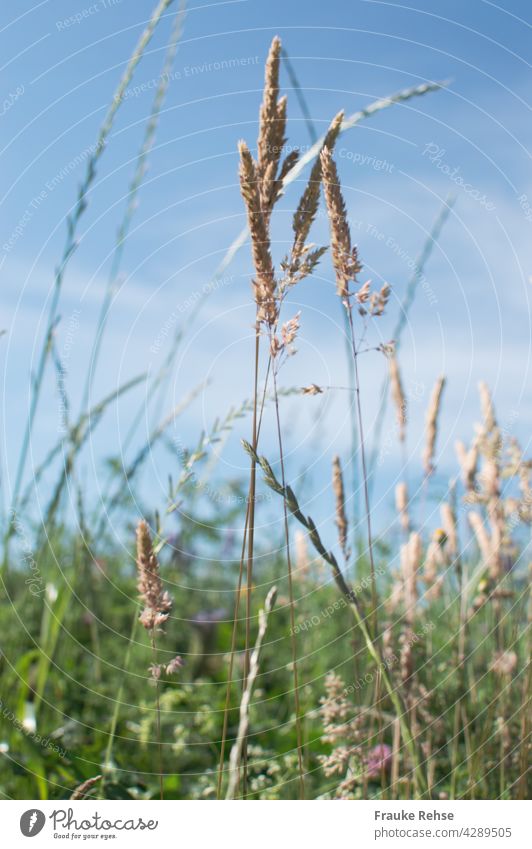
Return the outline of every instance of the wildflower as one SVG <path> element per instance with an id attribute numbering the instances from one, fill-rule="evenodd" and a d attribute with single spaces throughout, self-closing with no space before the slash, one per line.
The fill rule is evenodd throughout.
<path id="1" fill-rule="evenodd" d="M 366 759 L 366 774 L 369 779 L 379 779 L 383 771 L 386 772 L 390 770 L 392 762 L 392 748 L 388 745 L 383 743 L 375 746 L 370 750 Z"/>

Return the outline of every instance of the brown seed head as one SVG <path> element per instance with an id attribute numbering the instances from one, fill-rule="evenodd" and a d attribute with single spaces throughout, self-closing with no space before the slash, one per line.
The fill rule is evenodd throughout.
<path id="1" fill-rule="evenodd" d="M 319 207 L 320 187 L 322 176 L 322 169 L 321 156 L 317 156 L 313 165 L 307 185 L 300 200 L 293 219 L 294 242 L 292 253 L 292 259 L 299 257 L 302 252 L 309 234 L 311 226 L 316 216 Z M 340 130 L 344 115 L 343 110 L 333 118 L 322 147 L 332 151 Z"/>
<path id="2" fill-rule="evenodd" d="M 276 299 L 276 288 L 273 264 L 270 251 L 270 241 L 267 225 L 262 211 L 256 167 L 250 152 L 245 142 L 241 141 L 239 145 L 240 159 L 240 180 L 241 192 L 246 205 L 248 220 L 248 224 L 251 236 L 253 258 L 256 274 L 254 282 L 254 295 L 257 306 L 257 319 L 271 327 L 275 325 L 278 315 Z"/>
<path id="3" fill-rule="evenodd" d="M 157 558 L 154 552 L 148 524 L 144 520 L 140 520 L 137 527 L 137 550 L 138 588 L 140 597 L 145 606 L 138 620 L 147 630 L 155 631 L 167 620 L 172 603 L 168 592 L 164 591 Z"/>
<path id="4" fill-rule="evenodd" d="M 412 622 L 414 618 L 417 602 L 417 580 L 422 558 L 422 543 L 420 535 L 416 532 L 412 532 L 407 543 L 401 547 L 401 570 L 403 579 L 405 608 L 407 621 Z"/>
<path id="5" fill-rule="evenodd" d="M 479 453 L 478 440 L 475 440 L 468 451 L 463 442 L 459 441 L 455 442 L 455 448 L 462 473 L 462 478 L 464 485 L 468 492 L 473 492 L 475 489 L 475 480 L 477 472 L 478 455 Z"/>
<path id="6" fill-rule="evenodd" d="M 426 444 L 423 459 L 424 470 L 427 477 L 433 473 L 434 469 L 434 456 L 437 433 L 438 416 L 440 409 L 443 391 L 445 384 L 445 377 L 441 376 L 437 381 L 432 394 L 426 418 Z"/>
<path id="7" fill-rule="evenodd" d="M 339 541 L 344 556 L 348 557 L 347 545 L 348 523 L 345 507 L 345 495 L 342 470 L 339 456 L 335 456 L 333 460 L 333 473 L 332 480 L 336 503 L 336 523 L 338 530 Z"/>
<path id="8" fill-rule="evenodd" d="M 349 282 L 354 281 L 361 268 L 356 247 L 352 248 L 346 208 L 342 193 L 336 166 L 329 148 L 324 147 L 320 155 L 322 171 L 322 181 L 326 205 L 330 224 L 332 260 L 336 275 L 337 293 L 341 298 L 346 299 L 349 295 Z"/>
<path id="9" fill-rule="evenodd" d="M 400 517 L 401 526 L 404 532 L 408 533 L 410 529 L 410 519 L 408 511 L 408 491 L 406 482 L 401 482 L 397 484 L 395 492 L 396 508 Z"/>
<path id="10" fill-rule="evenodd" d="M 452 557 L 456 556 L 458 549 L 456 516 L 452 507 L 448 502 L 443 502 L 440 508 L 440 512 L 442 521 L 442 525 L 446 535 L 446 546 L 447 550 Z"/>
<path id="11" fill-rule="evenodd" d="M 285 142 L 286 112 L 286 98 L 279 99 L 279 73 L 281 50 L 281 40 L 276 36 L 272 41 L 265 68 L 265 78 L 263 100 L 260 110 L 259 122 L 257 175 L 259 180 L 259 190 L 265 213 L 270 204 L 272 186 L 276 176 L 279 162 Z"/>
<path id="12" fill-rule="evenodd" d="M 401 442 L 404 442 L 406 435 L 406 411 L 407 407 L 406 400 L 403 389 L 401 379 L 398 363 L 394 352 L 388 357 L 389 367 L 390 389 L 396 412 L 396 418 L 399 430 L 399 438 Z"/>

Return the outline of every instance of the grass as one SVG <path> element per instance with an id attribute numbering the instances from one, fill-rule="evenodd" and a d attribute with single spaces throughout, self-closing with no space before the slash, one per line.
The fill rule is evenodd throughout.
<path id="1" fill-rule="evenodd" d="M 299 98 L 305 98 L 278 39 L 274 39 L 268 56 L 256 151 L 240 142 L 240 185 L 248 225 L 230 247 L 217 273 L 222 273 L 249 236 L 253 266 L 250 292 L 256 308 L 250 371 L 251 397 L 215 420 L 190 449 L 169 440 L 167 432 L 196 393 L 150 427 L 150 436 L 131 458 L 114 462 L 104 475 L 103 510 L 87 506 L 79 479 L 80 456 L 98 424 L 118 396 L 135 388 L 139 377 L 91 407 L 92 381 L 112 296 L 183 25 L 184 4 L 176 11 L 162 73 L 136 163 L 92 347 L 79 416 L 69 421 L 66 441 L 51 447 L 30 484 L 24 474 L 46 369 L 54 362 L 53 338 L 68 261 L 76 246 L 76 232 L 124 91 L 170 1 L 159 3 L 131 58 L 108 113 L 69 224 L 65 254 L 58 267 L 48 327 L 38 365 L 9 511 L 5 518 L 1 603 L 0 792 L 10 798 L 251 799 L 331 798 L 434 799 L 527 798 L 530 743 L 530 631 L 532 608 L 525 569 L 526 533 L 532 522 L 532 464 L 500 424 L 487 385 L 480 385 L 482 423 L 468 448 L 458 445 L 456 473 L 447 492 L 437 493 L 438 429 L 445 379 L 438 376 L 426 416 L 426 446 L 423 464 L 408 466 L 409 482 L 397 487 L 397 526 L 383 539 L 372 528 L 373 467 L 379 452 L 385 400 L 374 432 L 367 433 L 360 376 L 367 353 L 390 359 L 390 392 L 398 417 L 397 455 L 405 456 L 411 412 L 403 401 L 399 340 L 423 271 L 452 204 L 448 202 L 438 217 L 398 316 L 395 349 L 370 341 L 381 313 L 390 308 L 388 286 L 373 291 L 361 278 L 363 262 L 351 240 L 347 211 L 333 157 L 336 138 L 386 107 L 438 89 L 431 83 L 379 101 L 346 119 L 341 112 L 303 157 L 284 156 L 287 102 L 279 90 L 282 55 Z M 318 525 L 303 507 L 312 497 L 312 483 L 301 476 L 297 494 L 289 481 L 306 458 L 287 458 L 285 400 L 322 392 L 321 387 L 286 388 L 282 368 L 294 351 L 301 316 L 286 314 L 289 292 L 327 260 L 327 249 L 309 241 L 322 202 L 330 223 L 332 265 L 349 340 L 349 402 L 355 413 L 350 466 L 362 474 L 365 531 L 349 518 L 353 494 L 336 451 L 329 495 L 334 520 Z M 167 447 L 171 470 L 166 504 L 145 504 L 143 518 L 125 494 L 156 443 Z M 249 457 L 249 476 L 220 482 L 214 473 L 212 447 L 236 430 Z M 270 226 L 279 201 L 308 165 L 312 167 L 294 211 L 286 255 L 278 257 Z M 146 387 L 146 400 L 117 454 L 128 451 L 137 424 L 157 406 L 185 329 L 177 329 L 171 355 Z M 40 487 L 46 491 L 45 523 L 35 521 L 30 504 Z M 70 520 L 62 499 L 68 486 L 76 493 L 76 524 Z M 441 528 L 426 526 L 425 512 L 439 499 Z M 224 486 L 231 496 L 209 505 L 205 487 Z M 119 514 L 123 537 L 118 541 L 108 532 L 109 516 Z M 48 478 L 62 452 L 64 461 L 54 486 Z M 179 540 L 171 539 L 170 522 L 178 518 Z M 260 530 L 267 513 L 270 531 Z"/>

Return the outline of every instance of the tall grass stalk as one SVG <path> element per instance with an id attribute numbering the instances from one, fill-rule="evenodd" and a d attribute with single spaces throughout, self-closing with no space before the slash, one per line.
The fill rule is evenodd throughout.
<path id="1" fill-rule="evenodd" d="M 117 695 L 115 700 L 104 758 L 102 777 L 100 788 L 101 792 L 100 799 L 104 798 L 105 786 L 107 778 L 113 768 L 113 749 L 116 736 L 116 732 L 124 690 L 125 679 L 129 669 L 132 645 L 134 644 L 135 636 L 138 625 L 138 611 L 133 617 L 131 629 L 124 657 L 121 679 Z"/>
<path id="2" fill-rule="evenodd" d="M 354 299 L 360 312 L 365 316 L 369 308 L 370 315 L 381 315 L 384 310 L 389 293 L 388 287 L 384 286 L 379 294 L 370 294 L 367 282 L 357 293 L 352 290 L 352 284 L 358 283 L 357 277 L 362 267 L 359 261 L 357 250 L 352 244 L 345 203 L 343 198 L 336 165 L 329 150 L 326 146 L 320 155 L 323 175 L 323 186 L 330 226 L 332 259 L 336 277 L 336 288 L 347 313 L 349 326 L 352 356 L 358 430 L 363 480 L 368 551 L 370 564 L 372 591 L 372 626 L 374 639 L 378 639 L 378 606 L 368 479 L 360 387 L 357 341 L 352 313 Z"/>
<path id="3" fill-rule="evenodd" d="M 372 636 L 367 626 L 365 616 L 361 610 L 355 593 L 348 585 L 334 554 L 324 546 L 316 526 L 311 517 L 306 517 L 302 512 L 297 499 L 290 486 L 283 487 L 274 474 L 270 464 L 265 457 L 256 455 L 256 461 L 262 469 L 266 485 L 284 499 L 288 510 L 301 525 L 308 531 L 310 539 L 317 553 L 331 566 L 333 577 L 342 595 L 346 600 L 354 616 L 357 626 L 369 655 L 381 673 L 383 682 L 401 725 L 401 732 L 412 763 L 413 778 L 418 798 L 426 793 L 427 781 L 422 769 L 423 757 L 419 750 L 406 719 L 408 711 L 399 692 L 395 687 L 389 675 L 380 650 L 379 644 Z M 252 447 L 243 440 L 243 446 L 248 454 L 252 455 Z"/>
<path id="4" fill-rule="evenodd" d="M 137 551 L 138 585 L 140 597 L 144 604 L 144 608 L 138 619 L 149 634 L 152 658 L 151 676 L 156 688 L 156 725 L 159 768 L 159 787 L 161 801 L 164 797 L 163 786 L 163 767 L 160 710 L 160 685 L 159 680 L 161 671 L 157 661 L 156 635 L 168 618 L 172 603 L 168 593 L 164 590 L 160 574 L 159 562 L 155 553 L 149 528 L 146 522 L 141 520 L 137 527 Z"/>
<path id="5" fill-rule="evenodd" d="M 125 383 L 106 396 L 83 415 L 79 416 L 75 423 L 70 428 L 67 439 L 68 443 L 78 452 L 90 435 L 95 429 L 108 406 L 121 395 L 138 385 L 146 376 L 142 374 Z M 61 452 L 65 440 L 61 437 L 50 450 L 42 462 L 35 470 L 31 481 L 22 494 L 19 504 L 19 512 L 26 508 L 34 493 L 37 485 Z"/>
<path id="6" fill-rule="evenodd" d="M 283 499 L 283 513 L 289 596 L 289 607 L 292 661 L 294 682 L 294 704 L 296 723 L 297 755 L 298 759 L 299 791 L 301 800 L 305 798 L 305 785 L 303 760 L 304 756 L 301 720 L 300 692 L 296 632 L 294 591 L 288 515 L 288 509 Z M 280 461 L 281 479 L 283 490 L 286 485 L 285 466 L 277 384 L 277 374 L 275 366 L 273 372 L 273 380 L 277 435 Z"/>
<path id="7" fill-rule="evenodd" d="M 179 404 L 175 406 L 151 432 L 142 446 L 137 452 L 127 467 L 122 470 L 124 481 L 129 485 L 151 452 L 177 418 L 190 404 L 202 389 L 203 383 L 190 392 Z M 99 508 L 99 522 L 97 528 L 97 536 L 102 534 L 110 516 L 120 503 L 123 493 L 123 482 L 121 482 L 112 493 L 108 494 Z"/>
<path id="8" fill-rule="evenodd" d="M 63 467 L 46 510 L 43 526 L 46 528 L 53 524 L 58 510 L 65 487 L 74 468 L 76 459 L 92 433 L 97 426 L 101 418 L 110 404 L 136 386 L 144 379 L 146 375 L 139 375 L 124 384 L 105 397 L 88 412 L 81 414 L 75 426 L 70 429 L 70 447 L 63 461 Z"/>
<path id="9" fill-rule="evenodd" d="M 217 780 L 217 798 L 221 799 L 224 766 L 231 692 L 233 682 L 234 664 L 236 649 L 241 594 L 249 523 L 250 502 L 248 494 L 239 566 L 239 571 L 235 595 L 231 641 L 225 698 L 219 762 Z M 259 439 L 271 365 L 271 356 L 268 362 L 256 431 L 257 443 Z M 254 400 L 251 406 L 254 410 Z"/>
<path id="10" fill-rule="evenodd" d="M 137 205 L 137 198 L 147 170 L 147 160 L 154 144 L 161 111 L 163 106 L 170 80 L 170 75 L 183 32 L 186 6 L 186 0 L 180 0 L 159 80 L 153 101 L 142 144 L 138 154 L 134 173 L 129 188 L 126 209 L 117 233 L 110 270 L 97 324 L 96 332 L 88 364 L 81 404 L 82 413 L 87 408 L 95 375 L 97 370 L 100 351 L 108 319 L 110 306 L 116 290 L 125 245 Z"/>
<path id="11" fill-rule="evenodd" d="M 67 220 L 67 235 L 63 253 L 55 274 L 46 330 L 33 379 L 31 383 L 30 405 L 17 466 L 11 501 L 12 512 L 16 510 L 25 469 L 30 442 L 46 367 L 50 353 L 58 315 L 59 301 L 66 270 L 70 261 L 78 246 L 77 234 L 79 224 L 88 205 L 88 195 L 96 177 L 98 163 L 104 151 L 119 108 L 124 98 L 125 92 L 158 24 L 172 0 L 159 0 L 128 62 L 98 134 L 94 151 L 89 158 L 85 177 L 79 189 L 77 201 Z M 5 544 L 7 550 L 10 533 L 8 528 Z M 9 559 L 6 552 L 5 563 Z"/>
<path id="12" fill-rule="evenodd" d="M 289 79 L 297 98 L 312 144 L 316 143 L 318 136 L 302 89 L 286 49 L 282 46 L 281 53 L 282 61 L 286 69 Z"/>
<path id="13" fill-rule="evenodd" d="M 272 587 L 267 595 L 264 606 L 259 612 L 259 627 L 254 649 L 250 657 L 250 663 L 246 682 L 240 705 L 240 716 L 237 737 L 231 751 L 230 762 L 229 784 L 225 798 L 229 800 L 236 798 L 239 781 L 239 766 L 242 760 L 249 727 L 249 715 L 250 703 L 254 685 L 259 671 L 260 657 L 263 643 L 267 630 L 269 616 L 273 608 L 277 592 L 276 587 Z"/>

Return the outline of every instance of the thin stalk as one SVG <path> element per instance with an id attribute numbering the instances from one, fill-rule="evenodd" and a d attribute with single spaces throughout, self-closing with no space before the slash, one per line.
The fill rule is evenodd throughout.
<path id="1" fill-rule="evenodd" d="M 251 592 L 253 572 L 254 544 L 255 518 L 256 476 L 256 460 L 252 456 L 250 472 L 248 537 L 248 550 L 246 576 L 246 598 L 244 676 L 243 680 L 244 688 L 246 687 L 250 666 L 251 618 Z M 256 454 L 257 448 L 257 410 L 259 363 L 260 337 L 259 326 L 257 322 L 255 336 L 254 375 L 253 412 L 252 435 L 252 445 Z M 243 741 L 243 796 L 246 797 L 247 787 L 247 740 Z"/>
<path id="2" fill-rule="evenodd" d="M 246 625 L 245 650 L 244 685 L 249 671 L 250 653 L 250 632 L 251 610 L 251 588 L 253 569 L 254 545 L 255 517 L 256 477 L 256 460 L 252 456 L 250 471 L 249 508 L 248 549 L 246 581 L 247 581 L 246 596 Z M 259 354 L 260 332 L 257 324 L 255 338 L 254 372 L 253 412 L 252 429 L 252 446 L 256 454 L 257 448 L 257 418 L 258 396 Z"/>
<path id="3" fill-rule="evenodd" d="M 229 667 L 227 679 L 221 745 L 217 783 L 217 798 L 221 800 L 224 761 L 227 736 L 229 710 L 231 687 L 233 680 L 234 661 L 236 649 L 237 630 L 242 582 L 248 530 L 249 526 L 250 505 L 249 492 L 248 496 L 240 560 L 238 583 L 235 598 Z M 257 427 L 257 443 L 259 439 L 271 366 L 271 353 L 268 362 Z"/>
<path id="4" fill-rule="evenodd" d="M 77 237 L 78 225 L 88 205 L 87 196 L 96 176 L 97 164 L 106 146 L 116 115 L 135 70 L 161 18 L 172 0 L 159 0 L 148 24 L 141 36 L 134 51 L 129 60 L 124 73 L 116 90 L 98 135 L 94 151 L 89 158 L 85 177 L 80 187 L 74 209 L 67 221 L 67 236 L 62 257 L 55 273 L 47 327 L 31 389 L 30 407 L 21 447 L 16 473 L 11 505 L 12 511 L 16 509 L 26 463 L 35 418 L 46 366 L 50 355 L 54 331 L 58 316 L 59 300 L 66 269 L 79 244 Z"/>
<path id="5" fill-rule="evenodd" d="M 372 627 L 374 639 L 378 639 L 378 622 L 376 578 L 373 549 L 373 542 L 367 468 L 366 463 L 364 434 L 360 390 L 360 383 L 358 367 L 358 355 L 351 305 L 348 301 L 346 307 L 349 321 L 354 372 L 355 390 L 357 414 L 361 456 L 361 462 L 363 477 L 365 507 L 368 545 L 372 590 Z"/>
<path id="6" fill-rule="evenodd" d="M 85 411 L 88 405 L 93 382 L 96 371 L 104 333 L 109 314 L 109 309 L 115 292 L 125 244 L 137 205 L 137 197 L 146 172 L 146 161 L 154 143 L 160 114 L 165 98 L 170 79 L 170 74 L 183 31 L 183 23 L 185 15 L 186 0 L 180 0 L 180 6 L 176 14 L 175 20 L 156 92 L 154 98 L 142 145 L 138 155 L 135 171 L 129 187 L 127 206 L 117 234 L 110 271 L 97 325 L 96 336 L 93 343 L 82 399 L 81 410 Z"/>
<path id="7" fill-rule="evenodd" d="M 305 121 L 310 138 L 313 145 L 317 140 L 317 135 L 307 103 L 294 69 L 284 46 L 281 50 L 281 56 L 287 71 L 289 78 L 294 90 Z"/>
<path id="8" fill-rule="evenodd" d="M 459 694 L 456 702 L 453 731 L 453 739 L 451 753 L 451 764 L 450 799 L 454 799 L 456 795 L 457 777 L 456 770 L 458 763 L 460 724 L 460 718 L 464 701 L 464 695 L 467 690 L 467 685 L 465 671 L 466 632 L 468 623 L 467 608 L 466 580 L 463 565 L 460 557 L 457 553 L 455 565 L 459 589 L 459 616 L 458 647 L 458 678 Z"/>
<path id="9" fill-rule="evenodd" d="M 351 440 L 352 476 L 353 523 L 353 550 L 357 551 L 357 540 L 356 538 L 359 520 L 357 485 L 358 485 L 357 472 L 358 437 L 357 418 L 356 409 L 351 401 L 349 410 L 350 414 Z M 348 377 L 349 381 L 350 399 L 355 395 L 355 388 L 354 367 L 351 355 L 350 332 L 349 322 L 347 311 L 342 310 L 346 331 L 346 352 L 348 367 Z M 356 557 L 354 561 L 356 567 Z"/>
<path id="10" fill-rule="evenodd" d="M 230 756 L 230 776 L 226 799 L 235 799 L 239 780 L 239 765 L 242 759 L 249 726 L 249 714 L 250 702 L 254 684 L 258 674 L 261 650 L 267 628 L 269 615 L 273 607 L 277 591 L 276 587 L 272 587 L 267 596 L 264 607 L 259 613 L 259 629 L 254 649 L 250 659 L 249 676 L 243 694 L 240 706 L 240 719 L 237 737 Z"/>
<path id="11" fill-rule="evenodd" d="M 115 701 L 111 723 L 105 754 L 101 786 L 101 792 L 100 799 L 104 798 L 103 794 L 105 786 L 107 774 L 111 767 L 112 754 L 121 703 L 123 696 L 125 677 L 128 671 L 131 653 L 131 649 L 134 639 L 137 627 L 138 619 L 138 611 L 134 617 L 128 642 L 124 658 L 124 665 L 122 671 L 122 675 L 117 697 Z"/>
<path id="12" fill-rule="evenodd" d="M 392 703 L 401 726 L 402 735 L 412 763 L 413 779 L 419 797 L 426 793 L 427 784 L 421 768 L 421 758 L 414 738 L 406 720 L 408 712 L 400 694 L 394 686 L 382 657 L 378 642 L 373 639 L 366 625 L 366 620 L 359 606 L 354 590 L 348 586 L 334 554 L 325 548 L 315 524 L 311 517 L 305 516 L 302 512 L 297 499 L 290 486 L 282 487 L 265 457 L 258 457 L 255 452 L 255 459 L 260 465 L 263 472 L 266 485 L 284 498 L 289 512 L 307 529 L 312 544 L 320 556 L 331 566 L 334 580 L 342 594 L 346 599 L 351 609 L 367 650 L 370 656 L 381 673 L 385 688 Z M 254 453 L 250 444 L 243 441 L 243 447 L 252 458 Z"/>
<path id="13" fill-rule="evenodd" d="M 518 783 L 517 794 L 518 799 L 529 799 L 529 751 L 528 744 L 530 736 L 532 714 L 530 707 L 532 696 L 532 668 L 531 664 L 532 646 L 532 581 L 529 581 L 529 592 L 526 637 L 525 672 L 523 677 L 521 702 L 519 708 L 520 720 L 521 742 L 519 753 L 520 775 Z M 529 567 L 529 578 L 532 578 L 532 567 Z"/>
<path id="14" fill-rule="evenodd" d="M 59 507 L 64 489 L 74 469 L 75 460 L 100 420 L 109 404 L 136 386 L 144 379 L 145 375 L 139 375 L 112 392 L 89 411 L 81 415 L 76 425 L 69 430 L 70 447 L 63 461 L 63 467 L 59 478 L 53 491 L 52 497 L 47 507 L 43 523 L 43 528 L 47 528 L 54 522 L 56 513 Z"/>
<path id="15" fill-rule="evenodd" d="M 243 568 L 246 546 L 248 522 L 249 520 L 249 502 L 248 500 L 246 511 L 246 517 L 243 536 L 238 581 L 235 597 L 235 603 L 233 615 L 233 623 L 229 664 L 226 686 L 226 688 L 223 723 L 221 744 L 217 782 L 217 798 L 221 800 L 223 773 L 223 768 L 225 757 L 225 749 L 227 737 L 230 698 L 236 648 L 237 627 L 239 612 L 243 573 Z"/>
<path id="16" fill-rule="evenodd" d="M 303 747 L 299 690 L 299 681 L 297 647 L 295 624 L 295 607 L 294 600 L 292 566 L 290 546 L 288 515 L 286 502 L 283 498 L 284 525 L 288 578 L 292 660 L 294 679 L 294 694 L 296 730 L 300 798 L 305 799 L 305 790 L 303 756 Z M 280 418 L 276 370 L 275 365 L 272 371 L 273 375 L 274 398 L 281 473 L 281 482 L 284 490 L 286 486 L 282 434 Z"/>
<path id="17" fill-rule="evenodd" d="M 156 694 L 156 726 L 158 753 L 159 773 L 160 799 L 164 800 L 163 785 L 163 766 L 162 747 L 161 728 L 160 705 L 160 685 L 158 677 L 155 678 Z M 152 655 L 154 667 L 156 666 L 157 658 L 154 628 L 150 632 Z"/>
<path id="18" fill-rule="evenodd" d="M 159 371 L 154 377 L 143 398 L 136 413 L 132 416 L 131 421 L 125 436 L 121 443 L 121 457 L 125 456 L 132 442 L 140 422 L 146 417 L 146 411 L 150 404 L 157 390 L 171 371 L 171 365 L 177 352 L 179 344 L 182 339 L 182 333 L 179 329 L 175 335 L 171 349 Z M 111 470 L 107 476 L 102 486 L 102 491 L 106 500 L 113 480 L 116 476 L 116 470 Z M 156 420 L 160 420 L 160 415 Z M 104 503 L 104 513 L 106 508 Z"/>
<path id="19" fill-rule="evenodd" d="M 172 409 L 149 435 L 147 440 L 137 453 L 129 465 L 123 469 L 123 479 L 129 484 L 139 469 L 161 439 L 168 428 L 203 388 L 203 384 L 191 391 L 177 406 Z M 119 504 L 123 493 L 123 482 L 116 489 L 114 493 L 100 503 L 100 517 L 95 536 L 100 537 L 103 532 L 111 514 Z"/>

